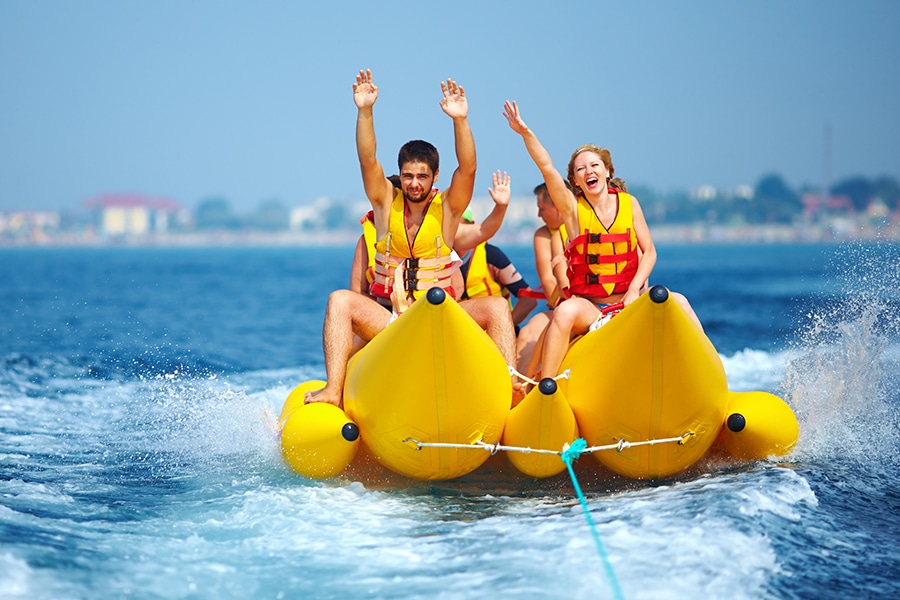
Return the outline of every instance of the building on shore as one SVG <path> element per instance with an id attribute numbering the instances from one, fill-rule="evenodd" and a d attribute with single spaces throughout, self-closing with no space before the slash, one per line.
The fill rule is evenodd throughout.
<path id="1" fill-rule="evenodd" d="M 108 194 L 86 200 L 84 205 L 98 214 L 97 222 L 101 233 L 107 236 L 139 236 L 151 234 L 166 234 L 175 217 L 183 208 L 178 202 L 167 199 L 154 198 L 133 194 Z"/>

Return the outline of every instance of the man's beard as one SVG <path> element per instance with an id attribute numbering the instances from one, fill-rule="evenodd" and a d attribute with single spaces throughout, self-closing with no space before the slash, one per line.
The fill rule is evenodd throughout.
<path id="1" fill-rule="evenodd" d="M 408 192 L 404 191 L 404 197 L 406 201 L 413 203 L 419 203 L 423 202 L 428 199 L 429 195 L 428 193 L 424 193 L 419 197 L 415 198 L 411 196 Z"/>

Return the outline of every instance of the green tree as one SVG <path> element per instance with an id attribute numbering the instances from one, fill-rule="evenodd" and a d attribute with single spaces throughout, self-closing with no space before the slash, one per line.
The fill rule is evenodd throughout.
<path id="1" fill-rule="evenodd" d="M 282 231 L 288 229 L 290 225 L 290 216 L 289 211 L 280 200 L 267 200 L 261 204 L 251 216 L 249 222 L 251 226 L 257 229 L 268 231 Z"/>
<path id="2" fill-rule="evenodd" d="M 897 207 L 900 202 L 900 185 L 897 180 L 889 177 L 883 177 L 876 180 L 873 184 L 874 194 L 887 204 L 891 208 Z"/>
<path id="3" fill-rule="evenodd" d="M 860 175 L 840 181 L 831 188 L 830 193 L 833 196 L 844 196 L 849 197 L 855 210 L 860 211 L 864 211 L 868 206 L 875 194 L 873 183 Z"/>
<path id="4" fill-rule="evenodd" d="M 331 202 L 323 212 L 323 218 L 325 223 L 325 227 L 330 230 L 339 229 L 353 225 L 353 220 L 348 217 L 347 207 L 343 203 L 335 202 Z"/>
<path id="5" fill-rule="evenodd" d="M 234 229 L 240 227 L 241 223 L 239 218 L 232 211 L 230 205 L 227 199 L 219 197 L 213 197 L 201 201 L 195 212 L 195 218 L 198 229 Z"/>
<path id="6" fill-rule="evenodd" d="M 780 175 L 774 173 L 762 177 L 755 186 L 753 197 L 742 202 L 747 208 L 747 221 L 753 223 L 763 223 L 790 222 L 803 211 L 803 206 L 799 195 L 791 189 Z"/>

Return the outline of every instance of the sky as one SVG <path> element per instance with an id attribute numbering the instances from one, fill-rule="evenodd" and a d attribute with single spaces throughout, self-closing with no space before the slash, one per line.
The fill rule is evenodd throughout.
<path id="1" fill-rule="evenodd" d="M 478 156 L 477 196 L 485 196 L 495 169 L 510 173 L 514 195 L 529 196 L 541 176 L 501 113 L 504 100 L 517 100 L 523 117 L 564 173 L 571 152 L 584 142 L 610 148 L 617 173 L 629 183 L 667 191 L 709 185 L 728 190 L 777 172 L 791 187 L 818 186 L 852 176 L 900 178 L 900 1 L 760 0 L 605 1 L 458 0 L 451 2 L 156 0 L 149 2 L 110 0 L 2 0 L 0 8 L 0 210 L 67 210 L 105 193 L 132 193 L 175 200 L 191 208 L 208 198 L 225 198 L 239 212 L 274 199 L 293 207 L 322 199 L 364 201 L 354 139 L 356 112 L 351 88 L 359 69 L 370 68 L 380 94 L 374 109 L 379 160 L 394 173 L 398 147 L 412 138 L 432 141 L 441 152 L 440 184 L 446 185 L 455 166 L 451 120 L 440 110 L 440 81 L 453 78 L 465 88 Z"/>

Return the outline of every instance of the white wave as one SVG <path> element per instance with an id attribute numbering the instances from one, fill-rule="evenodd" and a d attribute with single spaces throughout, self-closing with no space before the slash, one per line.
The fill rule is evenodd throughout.
<path id="1" fill-rule="evenodd" d="M 900 422 L 896 409 L 900 401 L 900 376 L 896 367 L 900 335 L 900 318 L 891 302 L 896 298 L 900 275 L 895 262 L 874 251 L 873 247 L 848 245 L 836 260 L 845 262 L 834 269 L 843 276 L 842 291 L 829 304 L 808 314 L 786 369 L 782 386 L 800 421 L 800 440 L 795 455 L 814 460 L 839 458 L 863 464 L 884 461 L 900 464 Z"/>
<path id="2" fill-rule="evenodd" d="M 32 581 L 34 577 L 34 572 L 27 562 L 7 552 L 0 552 L 0 598 L 10 599 L 21 598 L 35 598 L 32 586 Z"/>
<path id="3" fill-rule="evenodd" d="M 770 352 L 752 349 L 745 349 L 730 356 L 720 356 L 728 379 L 729 389 L 736 391 L 750 391 L 755 390 L 772 391 L 777 390 L 786 366 L 792 353 L 788 351 Z"/>

